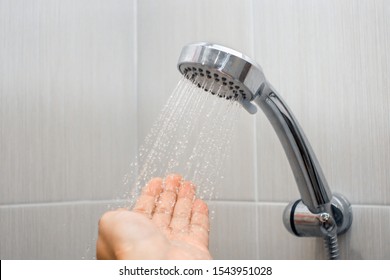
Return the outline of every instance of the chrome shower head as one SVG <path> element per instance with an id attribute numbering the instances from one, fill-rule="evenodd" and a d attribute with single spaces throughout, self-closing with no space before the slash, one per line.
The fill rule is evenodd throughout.
<path id="1" fill-rule="evenodd" d="M 178 69 L 183 75 L 192 81 L 199 87 L 211 93 L 230 100 L 235 100 L 239 102 L 251 113 L 256 113 L 256 107 L 249 103 L 263 87 L 265 82 L 265 78 L 261 67 L 254 61 L 240 52 L 219 45 L 208 43 L 197 43 L 185 46 L 182 50 L 178 63 Z"/>

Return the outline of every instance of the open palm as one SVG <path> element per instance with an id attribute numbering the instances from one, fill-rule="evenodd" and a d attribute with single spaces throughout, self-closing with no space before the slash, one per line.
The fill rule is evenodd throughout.
<path id="1" fill-rule="evenodd" d="M 169 175 L 163 181 L 160 177 L 152 179 L 144 188 L 132 211 L 122 209 L 106 212 L 99 221 L 99 234 L 97 244 L 97 259 L 212 259 L 208 249 L 209 229 L 208 207 L 201 199 L 195 199 L 195 187 L 191 182 L 182 180 L 180 175 Z"/>

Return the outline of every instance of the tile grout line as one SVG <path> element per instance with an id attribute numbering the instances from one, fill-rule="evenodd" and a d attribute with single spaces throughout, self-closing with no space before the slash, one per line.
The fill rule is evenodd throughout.
<path id="1" fill-rule="evenodd" d="M 258 260 L 260 256 L 258 240 L 260 240 L 259 228 L 259 224 L 258 201 L 259 197 L 258 188 L 259 190 L 258 181 L 258 172 L 257 174 L 258 166 L 258 161 L 257 132 L 257 128 L 256 117 L 253 117 L 253 129 L 254 133 L 253 138 L 253 142 L 254 156 L 253 160 L 254 178 L 254 192 L 256 204 L 254 217 L 255 215 L 256 242 L 257 246 L 256 247 L 256 257 Z M 253 0 L 249 1 L 250 15 L 251 45 L 252 47 L 251 54 L 255 59 L 255 37 L 254 39 L 255 34 L 254 30 L 255 26 L 254 19 L 254 11 L 253 7 L 254 5 Z"/>
<path id="2" fill-rule="evenodd" d="M 33 207 L 41 207 L 55 206 L 78 205 L 83 205 L 90 204 L 90 205 L 97 204 L 108 204 L 124 203 L 129 202 L 125 199 L 109 199 L 105 200 L 79 200 L 59 201 L 27 203 L 1 204 L 0 205 L 0 209 L 10 208 Z M 207 200 L 207 204 L 219 205 L 223 204 L 228 205 L 243 205 L 266 206 L 285 206 L 290 202 L 286 201 L 249 201 L 227 200 Z M 352 204 L 352 207 L 356 206 L 364 208 L 390 208 L 390 205 L 384 204 Z"/>
<path id="3" fill-rule="evenodd" d="M 119 200 L 113 199 L 111 200 L 86 200 L 64 201 L 44 202 L 28 203 L 24 203 L 6 204 L 0 205 L 0 209 L 9 208 L 13 208 L 32 207 L 44 207 L 57 206 L 78 205 L 82 205 L 91 204 L 89 205 L 98 204 L 110 204 L 126 202 L 126 200 Z"/>

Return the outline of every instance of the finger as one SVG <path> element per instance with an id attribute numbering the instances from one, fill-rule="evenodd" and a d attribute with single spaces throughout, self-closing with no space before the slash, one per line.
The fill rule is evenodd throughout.
<path id="1" fill-rule="evenodd" d="M 183 181 L 179 189 L 177 201 L 173 212 L 172 219 L 170 223 L 170 227 L 173 232 L 178 231 L 188 231 L 188 227 L 190 222 L 192 208 L 195 196 L 195 187 L 192 183 L 188 181 Z"/>
<path id="2" fill-rule="evenodd" d="M 137 212 L 142 214 L 149 218 L 151 218 L 154 210 L 155 208 L 156 202 L 162 190 L 162 179 L 160 178 L 153 178 L 143 189 L 141 194 L 136 203 L 133 209 L 134 212 Z"/>
<path id="3" fill-rule="evenodd" d="M 164 187 L 162 191 L 158 200 L 156 208 L 154 214 L 152 218 L 153 222 L 159 227 L 163 229 L 169 228 L 168 227 L 172 218 L 172 213 L 176 202 L 178 190 L 182 179 L 180 175 L 173 174 L 166 177 Z"/>
<path id="4" fill-rule="evenodd" d="M 208 208 L 207 204 L 203 201 L 199 199 L 195 200 L 192 207 L 192 211 L 190 225 L 190 234 L 194 237 L 203 245 L 207 248 L 208 247 L 209 233 L 209 227 L 210 229 L 209 221 Z"/>

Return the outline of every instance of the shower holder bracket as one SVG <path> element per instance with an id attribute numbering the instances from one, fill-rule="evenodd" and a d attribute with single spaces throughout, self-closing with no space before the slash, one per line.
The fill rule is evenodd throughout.
<path id="1" fill-rule="evenodd" d="M 342 194 L 335 193 L 332 198 L 329 209 L 319 213 L 312 213 L 301 200 L 293 201 L 285 208 L 283 216 L 283 222 L 288 231 L 294 235 L 301 237 L 325 237 L 334 231 L 338 235 L 344 234 L 350 227 L 352 223 L 352 207 L 348 200 Z"/>

